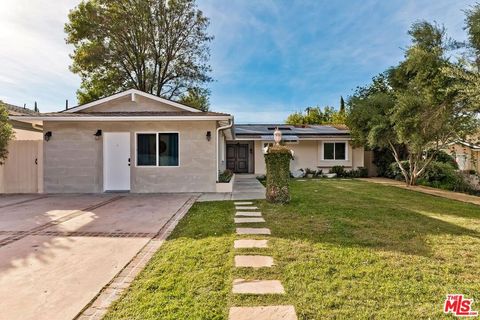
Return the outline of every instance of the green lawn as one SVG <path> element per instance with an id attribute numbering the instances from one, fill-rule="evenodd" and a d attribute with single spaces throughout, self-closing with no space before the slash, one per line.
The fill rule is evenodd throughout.
<path id="1" fill-rule="evenodd" d="M 285 206 L 277 206 L 258 201 L 272 234 L 269 249 L 255 250 L 275 257 L 276 266 L 270 269 L 248 270 L 235 270 L 233 266 L 235 227 L 233 223 L 234 208 L 232 202 L 196 203 L 122 299 L 112 306 L 106 319 L 227 319 L 229 306 L 284 304 L 293 304 L 300 319 L 363 319 L 367 318 L 388 319 L 436 319 L 444 317 L 442 310 L 446 293 L 462 293 L 475 300 L 473 308 L 480 311 L 480 207 L 393 187 L 388 187 L 355 180 L 322 180 L 296 181 L 291 183 L 292 202 Z M 233 278 L 281 280 L 286 290 L 286 296 L 235 296 L 230 294 Z M 250 249 L 236 252 L 255 252 Z"/>

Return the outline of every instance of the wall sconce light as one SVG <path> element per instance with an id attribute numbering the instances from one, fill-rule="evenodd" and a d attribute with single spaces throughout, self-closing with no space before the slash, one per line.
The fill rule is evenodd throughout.
<path id="1" fill-rule="evenodd" d="M 207 131 L 206 136 L 207 141 L 210 141 L 211 139 L 211 131 Z"/>
<path id="2" fill-rule="evenodd" d="M 53 132 L 49 131 L 45 133 L 44 138 L 45 141 L 49 141 L 52 136 L 52 133 Z"/>
<path id="3" fill-rule="evenodd" d="M 101 137 L 99 136 L 102 136 L 102 130 L 98 129 L 94 135 L 96 140 L 97 140 Z"/>

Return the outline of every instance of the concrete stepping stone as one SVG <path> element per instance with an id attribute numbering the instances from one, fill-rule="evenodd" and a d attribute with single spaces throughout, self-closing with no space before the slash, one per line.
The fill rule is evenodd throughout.
<path id="1" fill-rule="evenodd" d="M 233 287 L 232 292 L 235 294 L 255 294 L 259 295 L 270 294 L 285 294 L 285 291 L 280 281 L 278 280 L 253 280 L 235 279 L 233 282 Z"/>
<path id="2" fill-rule="evenodd" d="M 234 222 L 237 223 L 262 223 L 266 221 L 262 218 L 252 218 L 246 217 L 248 218 L 234 218 Z"/>
<path id="3" fill-rule="evenodd" d="M 294 306 L 290 305 L 285 306 L 270 306 L 248 307 L 231 307 L 229 313 L 229 320 L 297 320 L 297 318 Z"/>
<path id="4" fill-rule="evenodd" d="M 254 203 L 250 201 L 245 201 L 247 202 L 235 202 L 233 203 L 237 206 L 238 205 L 251 205 Z"/>
<path id="5" fill-rule="evenodd" d="M 259 207 L 253 206 L 236 206 L 236 210 L 257 210 L 258 208 Z"/>
<path id="6" fill-rule="evenodd" d="M 236 228 L 236 233 L 240 235 L 270 235 L 271 233 L 270 229 L 266 228 Z"/>
<path id="7" fill-rule="evenodd" d="M 235 267 L 239 268 L 244 267 L 255 268 L 272 267 L 274 264 L 273 258 L 269 256 L 253 255 L 236 255 L 235 258 Z"/>
<path id="8" fill-rule="evenodd" d="M 234 244 L 234 248 L 238 249 L 245 248 L 267 248 L 268 246 L 268 240 L 259 240 L 247 239 L 243 239 L 241 240 L 235 240 Z"/>
<path id="9" fill-rule="evenodd" d="M 262 213 L 260 212 L 241 211 L 237 212 L 236 211 L 236 216 L 240 216 L 257 217 L 261 217 L 262 215 Z"/>

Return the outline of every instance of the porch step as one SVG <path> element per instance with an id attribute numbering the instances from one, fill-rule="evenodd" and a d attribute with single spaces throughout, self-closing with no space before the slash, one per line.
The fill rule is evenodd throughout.
<path id="1" fill-rule="evenodd" d="M 235 205 L 253 205 L 253 202 L 249 201 L 245 201 L 247 202 L 234 202 Z"/>
<path id="2" fill-rule="evenodd" d="M 236 206 L 236 210 L 257 210 L 258 208 L 259 207 L 253 206 Z"/>

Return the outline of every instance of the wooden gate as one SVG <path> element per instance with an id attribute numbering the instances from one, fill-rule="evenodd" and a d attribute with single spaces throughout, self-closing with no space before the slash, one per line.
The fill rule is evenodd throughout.
<path id="1" fill-rule="evenodd" d="M 42 140 L 15 140 L 9 142 L 8 149 L 9 150 L 8 157 L 4 165 L 0 166 L 0 193 L 34 193 L 43 192 L 43 164 Z"/>

